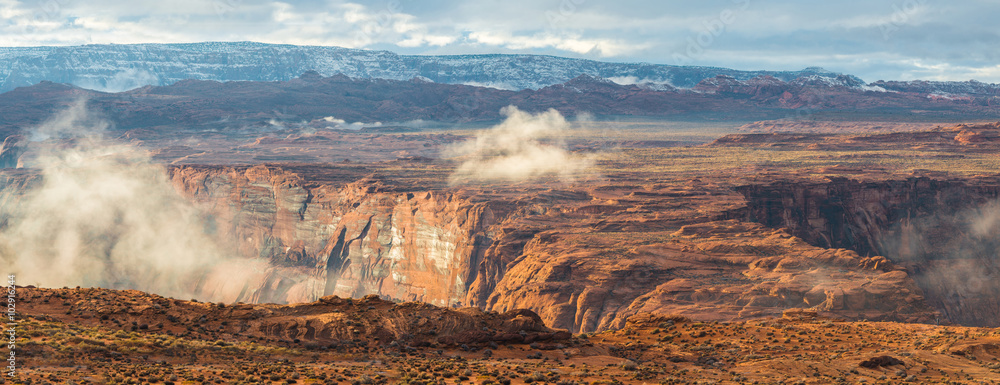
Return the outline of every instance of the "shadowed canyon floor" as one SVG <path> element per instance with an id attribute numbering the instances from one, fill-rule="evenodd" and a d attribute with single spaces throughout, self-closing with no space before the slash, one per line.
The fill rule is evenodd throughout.
<path id="1" fill-rule="evenodd" d="M 431 134 L 326 132 L 269 137 L 225 146 L 213 162 L 212 141 L 202 149 L 148 146 L 167 167 L 170 184 L 203 213 L 215 239 L 241 257 L 267 261 L 271 268 L 234 290 L 214 293 L 225 305 L 180 301 L 134 292 L 82 289 L 21 289 L 19 306 L 28 319 L 19 326 L 32 340 L 24 346 L 26 374 L 35 378 L 51 373 L 60 379 L 90 377 L 90 382 L 185 382 L 222 378 L 224 382 L 495 383 L 628 383 L 719 381 L 723 383 L 824 383 L 973 382 L 1000 378 L 997 324 L 1000 314 L 998 267 L 992 240 L 997 233 L 992 208 L 1000 195 L 1000 128 L 992 123 L 873 134 L 790 133 L 732 134 L 712 141 L 688 131 L 650 129 L 636 123 L 607 133 L 594 124 L 590 131 L 567 133 L 566 144 L 574 153 L 593 155 L 595 167 L 572 183 L 556 178 L 524 182 L 447 185 L 455 162 L 435 158 L 441 147 L 470 135 L 460 131 Z M 258 154 L 313 150 L 309 156 L 336 159 L 353 146 L 381 147 L 369 160 L 330 163 L 275 161 L 264 164 L 228 165 L 239 147 Z M 30 169 L 4 170 L 8 186 L 38 183 Z M 77 356 L 85 367 L 56 368 Z M 292 303 L 296 305 L 254 305 L 241 303 Z"/>

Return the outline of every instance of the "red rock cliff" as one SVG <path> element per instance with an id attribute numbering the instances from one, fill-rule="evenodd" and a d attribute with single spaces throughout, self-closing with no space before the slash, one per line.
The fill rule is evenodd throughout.
<path id="1" fill-rule="evenodd" d="M 933 321 L 935 314 L 908 273 L 881 257 L 866 257 L 849 250 L 818 248 L 781 230 L 724 218 L 746 206 L 741 195 L 721 185 L 685 187 L 620 185 L 561 190 L 540 186 L 509 189 L 490 195 L 477 195 L 458 189 L 400 192 L 384 188 L 375 180 L 363 179 L 348 183 L 311 184 L 294 173 L 258 165 L 251 168 L 178 168 L 171 171 L 174 185 L 210 215 L 218 239 L 229 242 L 243 257 L 263 257 L 274 266 L 262 281 L 247 283 L 240 300 L 260 302 L 308 302 L 329 294 L 353 297 L 375 294 L 399 300 L 417 300 L 445 306 L 462 305 L 502 312 L 525 307 L 538 313 L 548 325 L 582 332 L 621 327 L 629 316 L 644 312 L 685 315 L 696 319 L 727 320 L 781 315 L 788 308 L 808 308 L 851 319 Z"/>
<path id="2" fill-rule="evenodd" d="M 211 216 L 209 222 L 219 240 L 230 244 L 243 257 L 268 259 L 275 267 L 259 287 L 247 287 L 239 300 L 257 302 L 309 302 L 326 295 L 354 297 L 376 294 L 401 300 L 415 300 L 446 306 L 465 303 L 468 286 L 478 278 L 479 262 L 498 234 L 496 227 L 506 213 L 504 205 L 490 202 L 472 203 L 451 193 L 433 192 L 380 192 L 377 185 L 361 181 L 337 187 L 323 185 L 307 187 L 299 176 L 273 168 L 257 166 L 250 168 L 203 168 L 185 167 L 171 170 L 175 187 Z"/>

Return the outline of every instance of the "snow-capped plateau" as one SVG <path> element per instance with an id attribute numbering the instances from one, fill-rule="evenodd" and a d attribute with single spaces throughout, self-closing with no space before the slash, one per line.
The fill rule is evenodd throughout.
<path id="1" fill-rule="evenodd" d="M 798 71 L 742 71 L 723 68 L 661 65 L 642 63 L 616 63 L 538 55 L 514 55 L 502 54 L 431 56 L 401 55 L 391 52 L 315 46 L 278 45 L 248 42 L 209 42 L 205 43 L 171 44 L 92 45 L 57 47 L 0 48 L 0 92 L 45 81 L 70 84 L 89 89 L 114 92 L 150 85 L 167 85 L 186 79 L 225 81 L 283 81 L 293 79 L 311 69 L 326 77 L 340 73 L 353 78 L 377 78 L 399 80 L 418 78 L 438 83 L 476 85 L 510 90 L 535 89 L 566 82 L 580 75 L 653 85 L 663 88 L 691 88 L 704 79 L 722 75 L 745 81 L 767 75 L 787 82 L 801 77 L 836 78 L 842 75 L 814 67 Z"/>

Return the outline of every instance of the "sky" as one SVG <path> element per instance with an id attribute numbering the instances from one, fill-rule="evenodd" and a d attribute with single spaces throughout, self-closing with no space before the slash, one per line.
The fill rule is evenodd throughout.
<path id="1" fill-rule="evenodd" d="M 814 66 L 858 76 L 869 82 L 879 80 L 972 80 L 1000 83 L 1000 30 L 994 18 L 1000 14 L 1000 1 L 992 0 L 848 0 L 844 1 L 744 0 L 675 1 L 671 0 L 425 0 L 342 1 L 338 0 L 277 1 L 257 0 L 0 0 L 0 46 L 17 46 L 237 41 L 379 49 L 408 54 L 531 53 L 609 61 L 725 67 L 746 70 L 796 70 Z"/>

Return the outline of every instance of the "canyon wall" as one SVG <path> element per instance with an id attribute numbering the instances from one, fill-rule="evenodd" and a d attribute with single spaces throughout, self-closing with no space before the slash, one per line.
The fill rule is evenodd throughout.
<path id="1" fill-rule="evenodd" d="M 741 186 L 736 189 L 747 198 L 748 218 L 773 228 L 784 227 L 813 244 L 823 247 L 837 247 L 851 249 L 865 255 L 896 255 L 897 251 L 891 240 L 909 223 L 918 218 L 953 216 L 968 208 L 981 206 L 996 199 L 1000 193 L 996 181 L 983 181 L 937 180 L 926 178 L 872 182 L 861 182 L 843 178 L 837 178 L 828 183 L 779 182 L 774 184 Z"/>
<path id="2" fill-rule="evenodd" d="M 909 275 L 883 257 L 865 257 L 849 250 L 817 248 L 783 231 L 724 218 L 728 210 L 744 207 L 743 198 L 725 186 L 605 185 L 568 189 L 534 186 L 466 191 L 459 188 L 428 190 L 384 186 L 373 177 L 326 184 L 308 181 L 295 172 L 273 167 L 214 167 L 193 166 L 170 169 L 173 186 L 206 214 L 206 231 L 244 258 L 269 261 L 270 267 L 259 280 L 245 283 L 237 302 L 308 302 L 329 294 L 357 298 L 371 294 L 401 301 L 421 301 L 443 306 L 472 306 L 499 313 L 524 308 L 537 312 L 548 325 L 581 333 L 623 327 L 628 317 L 641 312 L 683 315 L 702 320 L 727 320 L 777 316 L 789 308 L 810 308 L 843 318 L 929 322 L 936 316 Z"/>
<path id="3" fill-rule="evenodd" d="M 378 184 L 362 181 L 338 186 L 320 185 L 308 186 L 298 175 L 262 165 L 249 168 L 176 168 L 171 170 L 171 178 L 176 188 L 208 215 L 206 219 L 208 231 L 243 257 L 266 259 L 272 266 L 263 282 L 249 282 L 237 301 L 290 303 L 313 301 L 325 295 L 360 298 L 371 293 L 398 300 L 421 301 L 442 306 L 467 304 L 468 289 L 479 277 L 480 261 L 502 233 L 497 228 L 511 208 L 502 202 L 473 203 L 452 194 L 436 192 L 404 193 L 379 191 Z"/>
<path id="4" fill-rule="evenodd" d="M 637 242 L 625 239 L 643 237 L 643 233 L 589 234 L 554 232 L 541 233 L 526 246 L 522 257 L 509 266 L 503 279 L 485 305 L 496 312 L 523 307 L 537 312 L 548 324 L 578 332 L 623 328 L 628 318 L 639 313 L 684 315 L 693 319 L 722 321 L 781 316 L 786 309 L 812 309 L 837 318 L 926 322 L 934 320 L 933 310 L 926 306 L 920 290 L 905 272 L 882 257 L 863 257 L 850 250 L 817 248 L 780 230 L 769 229 L 757 224 L 730 220 L 705 222 L 687 225 L 672 233 L 650 236 Z"/>
<path id="5" fill-rule="evenodd" d="M 926 178 L 873 182 L 862 182 L 839 178 L 826 183 L 781 182 L 768 185 L 748 185 L 736 189 L 746 197 L 748 208 L 737 216 L 775 228 L 784 228 L 814 245 L 855 250 L 863 255 L 883 255 L 906 269 L 923 291 L 929 304 L 938 309 L 946 320 L 966 325 L 1000 326 L 1000 248 L 1000 211 L 997 204 L 1000 186 L 995 178 L 978 178 L 966 180 L 937 180 Z"/>
<path id="6" fill-rule="evenodd" d="M 222 261 L 205 261 L 209 269 L 192 271 L 199 297 L 223 302 L 304 303 L 331 295 L 356 298 L 373 295 L 396 301 L 419 301 L 448 307 L 469 306 L 497 313 L 529 308 L 548 325 L 577 333 L 622 328 L 629 317 L 641 313 L 670 314 L 719 321 L 781 316 L 787 309 L 809 309 L 838 318 L 932 323 L 942 313 L 953 322 L 976 324 L 998 312 L 983 288 L 996 288 L 982 263 L 996 248 L 982 235 L 971 236 L 961 258 L 936 258 L 926 250 L 945 250 L 941 243 L 903 243 L 908 239 L 937 239 L 941 229 L 961 230 L 966 223 L 938 216 L 936 223 L 912 220 L 898 232 L 892 226 L 911 204 L 918 214 L 932 201 L 910 203 L 913 197 L 936 196 L 942 207 L 975 201 L 960 198 L 972 188 L 987 202 L 996 189 L 921 181 L 880 184 L 781 184 L 740 188 L 746 199 L 726 184 L 700 181 L 662 183 L 604 182 L 583 186 L 533 184 L 468 188 L 387 184 L 377 176 L 346 167 L 286 166 L 185 166 L 168 168 L 169 182 L 199 214 L 195 226 L 214 241 L 201 244 L 221 251 Z M 1 204 L 16 206 L 41 178 L 31 170 L 17 169 L 0 172 L 4 186 Z M 855 253 L 866 245 L 886 245 L 895 233 L 907 235 L 896 243 L 909 245 L 909 259 Z M 176 250 L 178 260 L 207 254 L 183 245 Z M 93 241 L 82 237 L 80 242 L 113 242 L 119 234 L 110 228 Z M 977 221 L 987 234 L 995 223 L 984 220 L 992 211 L 980 210 Z M 0 258 L 19 250 L 0 248 Z M 938 195 L 926 195 L 934 186 L 943 186 Z M 0 217 L 0 229 L 11 225 Z"/>

